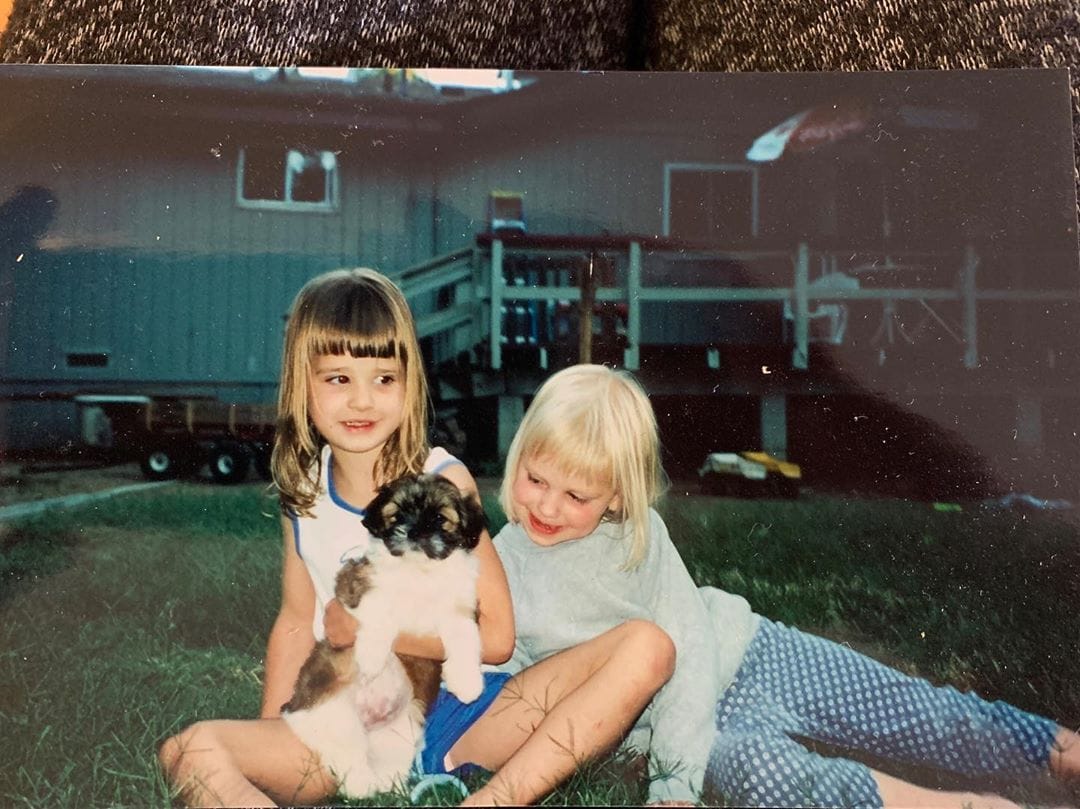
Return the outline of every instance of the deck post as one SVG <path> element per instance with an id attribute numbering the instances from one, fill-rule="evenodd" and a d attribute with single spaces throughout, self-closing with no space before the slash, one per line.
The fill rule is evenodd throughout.
<path id="1" fill-rule="evenodd" d="M 786 395 L 782 393 L 763 394 L 760 400 L 761 442 L 762 450 L 780 460 L 787 460 L 787 428 Z"/>
<path id="2" fill-rule="evenodd" d="M 624 367 L 629 370 L 638 370 L 640 363 L 640 312 L 642 257 L 641 243 L 637 241 L 631 241 L 629 245 L 629 255 L 627 289 L 627 312 L 626 335 L 627 343 L 624 353 Z"/>
<path id="3" fill-rule="evenodd" d="M 501 330 L 503 326 L 502 310 L 503 306 L 503 291 L 505 284 L 503 273 L 503 244 L 501 239 L 495 238 L 491 243 L 490 310 L 489 348 L 491 368 L 495 370 L 501 369 Z"/>
<path id="4" fill-rule="evenodd" d="M 793 306 L 793 315 L 794 345 L 792 361 L 793 368 L 805 371 L 808 367 L 808 341 L 809 333 L 808 310 L 809 260 L 809 248 L 805 242 L 800 242 L 797 249 L 794 271 Z"/>
<path id="5" fill-rule="evenodd" d="M 587 262 L 583 269 L 579 282 L 580 293 L 578 334 L 579 338 L 578 363 L 587 364 L 592 362 L 592 342 L 593 312 L 595 301 L 596 280 L 594 275 L 596 255 L 595 251 L 590 251 Z"/>

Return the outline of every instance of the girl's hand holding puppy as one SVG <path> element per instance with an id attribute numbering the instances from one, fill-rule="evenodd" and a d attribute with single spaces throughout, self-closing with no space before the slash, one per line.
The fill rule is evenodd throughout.
<path id="1" fill-rule="evenodd" d="M 324 630 L 326 638 L 334 648 L 341 649 L 351 647 L 355 643 L 358 625 L 357 621 L 336 598 L 330 600 L 327 605 L 324 616 Z"/>

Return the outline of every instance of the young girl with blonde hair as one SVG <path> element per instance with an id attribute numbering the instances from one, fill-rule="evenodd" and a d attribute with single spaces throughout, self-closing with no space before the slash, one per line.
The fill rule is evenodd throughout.
<path id="1" fill-rule="evenodd" d="M 318 638 L 324 637 L 324 622 L 349 618 L 333 596 L 334 578 L 344 560 L 364 555 L 370 537 L 362 524 L 364 509 L 380 486 L 405 473 L 425 471 L 441 474 L 468 492 L 476 493 L 475 481 L 461 462 L 427 443 L 428 395 L 414 324 L 405 299 L 394 283 L 371 269 L 330 271 L 309 281 L 298 294 L 290 313 L 284 342 L 277 431 L 272 466 L 282 506 L 283 561 L 281 606 L 268 640 L 260 719 L 200 721 L 165 742 L 158 755 L 169 781 L 190 806 L 266 806 L 317 803 L 335 794 L 337 782 L 280 718 L 280 707 L 290 699 L 299 669 Z M 512 612 L 503 571 L 486 531 L 479 544 L 478 619 L 485 663 L 505 662 L 513 644 Z M 491 702 L 505 678 L 487 674 L 482 697 L 467 705 L 442 692 L 425 728 L 429 755 L 437 756 L 440 744 L 448 749 L 463 729 Z M 395 643 L 396 651 L 437 659 L 444 657 L 438 638 L 402 636 Z"/>
<path id="2" fill-rule="evenodd" d="M 494 701 L 460 720 L 451 739 L 442 736 L 423 751 L 423 772 L 438 776 L 472 763 L 497 772 L 488 783 L 464 800 L 466 805 L 514 805 L 531 803 L 551 791 L 582 762 L 618 745 L 674 669 L 674 646 L 647 609 L 634 606 L 634 598 L 650 603 L 661 602 L 664 591 L 691 588 L 689 580 L 672 582 L 613 569 L 611 573 L 588 570 L 589 584 L 569 595 L 558 580 L 550 582 L 553 592 L 572 599 L 581 607 L 572 625 L 564 625 L 555 612 L 540 644 L 522 637 L 509 671 L 490 678 L 503 684 Z M 544 466 L 531 460 L 537 448 L 561 455 L 577 447 L 569 466 L 591 480 L 573 493 L 575 508 L 566 531 L 536 527 L 538 541 L 550 545 L 591 533 L 602 520 L 620 537 L 608 549 L 621 560 L 623 519 L 646 528 L 632 531 L 630 566 L 635 568 L 654 554 L 648 532 L 652 525 L 648 508 L 662 488 L 651 410 L 630 392 L 614 386 L 601 392 L 588 385 L 583 397 L 609 396 L 568 409 L 555 402 L 548 418 L 549 385 L 544 387 L 531 407 L 511 447 L 507 470 L 522 464 L 538 475 Z M 526 441 L 540 413 L 548 424 L 569 410 L 569 420 L 541 446 Z M 607 580 L 628 575 L 643 589 L 613 606 Z M 503 486 L 503 503 L 531 502 L 531 496 L 508 471 Z M 346 620 L 326 624 L 334 643 L 347 646 L 356 633 Z M 543 605 L 530 604 L 530 625 L 544 624 Z M 573 385 L 555 384 L 556 400 L 574 395 Z M 514 520 L 525 515 L 513 505 L 507 505 Z M 582 409 L 589 409 L 585 420 L 575 417 Z M 680 731 L 669 723 L 669 738 Z M 651 444 L 635 437 L 653 435 Z M 534 585 L 542 590 L 546 583 L 537 578 Z M 605 412 L 605 401 L 611 402 L 611 413 Z"/>
<path id="3" fill-rule="evenodd" d="M 835 643 L 780 625 L 754 613 L 743 598 L 694 583 L 653 506 L 660 493 L 662 476 L 654 415 L 644 392 L 629 374 L 598 366 L 575 366 L 556 373 L 537 391 L 511 446 L 500 497 L 510 521 L 493 540 L 510 582 L 517 634 L 513 657 L 502 668 L 513 675 L 494 702 L 449 751 L 452 761 L 471 761 L 498 772 L 468 803 L 517 804 L 533 799 L 536 781 L 546 779 L 550 788 L 576 764 L 614 744 L 630 728 L 628 744 L 650 756 L 650 803 L 693 804 L 703 795 L 743 806 L 1013 806 L 994 796 L 938 791 L 910 784 L 851 759 L 815 754 L 793 737 L 804 737 L 871 754 L 879 760 L 934 766 L 980 779 L 992 775 L 1019 778 L 1047 771 L 1061 779 L 1080 776 L 1080 738 L 1049 720 L 908 676 Z M 662 641 L 675 647 L 675 672 L 651 699 L 642 700 L 642 684 L 596 677 L 607 662 L 656 673 L 669 654 Z M 553 740 L 562 748 L 562 756 L 534 757 L 538 770 L 530 781 L 514 764 L 520 752 Z M 631 645 L 627 626 L 652 628 Z"/>

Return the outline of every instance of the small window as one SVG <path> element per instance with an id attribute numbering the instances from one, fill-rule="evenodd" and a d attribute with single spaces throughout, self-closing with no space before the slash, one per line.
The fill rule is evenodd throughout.
<path id="1" fill-rule="evenodd" d="M 108 366 L 109 357 L 108 353 L 98 352 L 74 352 L 66 354 L 66 363 L 68 367 L 92 367 L 99 368 Z"/>
<path id="2" fill-rule="evenodd" d="M 240 150 L 237 185 L 237 202 L 241 207 L 323 211 L 335 211 L 338 207 L 338 172 L 336 155 L 329 151 L 307 150 L 298 148 L 248 147 Z"/>

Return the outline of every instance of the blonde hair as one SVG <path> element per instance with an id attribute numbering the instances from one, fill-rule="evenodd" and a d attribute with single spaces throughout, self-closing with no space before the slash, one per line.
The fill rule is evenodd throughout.
<path id="1" fill-rule="evenodd" d="M 632 570 L 645 558 L 649 540 L 649 509 L 660 498 L 667 484 L 659 457 L 659 442 L 654 412 L 642 386 L 628 373 L 597 365 L 574 365 L 552 375 L 537 392 L 516 433 L 509 450 L 499 496 L 503 511 L 513 520 L 512 486 L 523 458 L 540 457 L 555 465 L 563 474 L 609 485 L 621 499 L 621 511 L 610 516 L 616 521 L 629 522 L 633 530 L 623 569 Z"/>
<path id="2" fill-rule="evenodd" d="M 313 361 L 320 355 L 396 358 L 402 366 L 405 388 L 404 414 L 400 427 L 388 438 L 375 464 L 374 474 L 376 487 L 409 472 L 420 472 L 429 451 L 427 437 L 429 396 L 412 314 L 400 289 L 382 274 L 367 268 L 335 270 L 313 278 L 300 290 L 291 308 L 286 329 L 278 401 L 277 427 L 271 465 L 284 512 L 309 515 L 318 493 L 322 439 L 313 426 L 308 411 L 309 382 Z"/>

